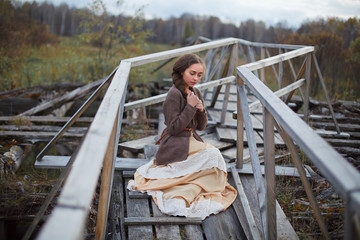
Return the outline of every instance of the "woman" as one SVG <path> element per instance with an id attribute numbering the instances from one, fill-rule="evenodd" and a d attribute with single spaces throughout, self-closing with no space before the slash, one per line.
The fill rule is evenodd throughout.
<path id="1" fill-rule="evenodd" d="M 225 162 L 219 150 L 209 144 L 203 142 L 195 130 L 202 130 L 206 127 L 208 118 L 204 106 L 204 101 L 200 91 L 194 87 L 205 73 L 205 67 L 201 58 L 194 54 L 187 54 L 178 59 L 173 67 L 172 79 L 174 84 L 169 91 L 163 106 L 166 127 L 159 141 L 160 145 L 155 158 L 148 163 L 138 168 L 134 176 L 134 181 L 129 182 L 128 189 L 145 192 L 153 197 L 155 202 L 163 213 L 176 216 L 197 217 L 204 219 L 211 214 L 215 214 L 229 207 L 237 196 L 236 190 L 227 183 L 227 174 Z"/>

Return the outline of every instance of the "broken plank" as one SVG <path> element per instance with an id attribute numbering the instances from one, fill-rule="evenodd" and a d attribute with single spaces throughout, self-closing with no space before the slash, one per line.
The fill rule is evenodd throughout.
<path id="1" fill-rule="evenodd" d="M 235 144 L 231 143 L 228 143 L 217 140 L 216 133 L 211 133 L 213 134 L 208 134 L 204 136 L 202 136 L 203 141 L 212 145 L 220 150 L 222 150 L 233 146 Z"/>
<path id="2" fill-rule="evenodd" d="M 62 104 L 69 101 L 76 99 L 78 99 L 84 96 L 90 91 L 94 88 L 100 85 L 104 80 L 105 79 L 101 79 L 94 82 L 87 84 L 72 91 L 54 99 L 50 101 L 46 102 L 43 103 L 39 105 L 20 114 L 18 115 L 20 116 L 33 115 L 39 113 L 41 113 L 48 109 L 56 108 Z"/>
<path id="3" fill-rule="evenodd" d="M 224 150 L 221 152 L 224 158 L 226 158 L 230 160 L 230 162 L 235 160 L 237 157 L 237 148 L 235 147 L 234 147 Z M 251 161 L 250 157 L 249 148 L 245 147 L 243 147 L 243 163 L 245 164 L 250 162 Z M 264 151 L 262 147 L 258 147 L 257 150 L 258 155 L 262 155 Z"/>
<path id="4" fill-rule="evenodd" d="M 151 144 L 155 144 L 155 137 L 158 135 L 151 135 L 153 136 L 149 136 L 142 138 L 125 142 L 121 143 L 119 143 L 119 148 L 124 150 L 128 150 L 137 153 L 143 153 L 144 151 L 144 146 L 147 145 Z"/>
<path id="5" fill-rule="evenodd" d="M 232 206 L 229 207 L 229 208 L 215 215 L 211 215 L 204 219 L 202 224 L 206 238 L 210 240 L 214 239 L 247 239 L 243 231 L 242 227 Z"/>
<path id="6" fill-rule="evenodd" d="M 274 133 L 274 142 L 276 147 L 281 147 L 286 146 L 279 133 Z M 257 131 L 257 132 L 263 140 L 263 132 L 261 131 Z"/>
<path id="7" fill-rule="evenodd" d="M 237 142 L 237 129 L 232 128 L 220 127 L 216 127 L 216 132 L 219 140 L 222 141 L 226 142 L 235 143 Z M 261 137 L 258 134 L 254 133 L 254 134 L 256 145 L 263 145 L 263 141 Z M 247 144 L 247 137 L 245 133 L 244 136 L 243 142 Z"/>

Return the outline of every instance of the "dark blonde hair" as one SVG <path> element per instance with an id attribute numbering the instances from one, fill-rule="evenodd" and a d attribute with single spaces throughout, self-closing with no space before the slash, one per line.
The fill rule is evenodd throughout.
<path id="1" fill-rule="evenodd" d="M 194 54 L 186 54 L 179 58 L 175 63 L 173 67 L 172 77 L 174 86 L 179 89 L 184 97 L 185 99 L 187 95 L 185 91 L 185 82 L 182 75 L 186 69 L 190 67 L 191 65 L 199 63 L 202 64 L 204 72 L 205 74 L 205 65 L 203 61 L 198 55 Z M 189 89 L 193 91 L 191 88 Z"/>

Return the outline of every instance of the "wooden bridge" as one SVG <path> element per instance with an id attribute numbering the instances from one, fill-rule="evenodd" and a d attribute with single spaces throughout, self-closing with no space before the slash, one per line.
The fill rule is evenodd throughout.
<path id="1" fill-rule="evenodd" d="M 345 239 L 360 238 L 360 173 L 307 124 L 309 120 L 309 105 L 311 66 L 313 63 L 326 96 L 336 132 L 331 134 L 342 134 L 333 112 L 312 46 L 302 46 L 275 44 L 255 43 L 233 38 L 228 38 L 223 40 L 209 41 L 186 47 L 123 60 L 120 64 L 98 88 L 83 106 L 65 125 L 37 157 L 36 167 L 64 167 L 61 175 L 38 215 L 40 218 L 44 213 L 46 208 L 67 177 L 56 206 L 41 230 L 38 239 L 74 239 L 85 238 L 84 231 L 93 197 L 100 177 L 101 182 L 95 239 L 278 239 L 297 239 L 296 234 L 275 198 L 275 175 L 298 176 L 302 182 L 324 238 L 330 239 L 327 229 L 308 182 L 309 172 L 300 159 L 299 148 L 334 187 L 346 203 L 344 221 Z M 155 136 L 118 144 L 124 111 L 135 109 L 161 103 L 167 94 L 160 95 L 125 104 L 125 96 L 131 69 L 138 66 L 160 61 L 167 61 L 188 53 L 198 53 L 204 55 L 207 68 L 205 80 L 197 86 L 203 92 L 210 121 L 207 128 L 200 132 L 204 139 L 220 149 L 227 162 L 229 182 L 238 189 L 238 197 L 233 205 L 226 211 L 205 219 L 165 216 L 157 208 L 153 201 L 143 194 L 126 191 L 127 181 L 132 177 L 135 169 L 149 160 L 154 154 Z M 72 156 L 46 156 L 46 152 L 66 131 L 79 117 L 91 103 L 108 85 L 108 88 L 96 115 L 78 149 Z M 277 157 L 275 150 L 276 145 L 286 146 L 296 168 L 276 166 L 275 161 Z M 295 90 L 299 92 L 304 104 L 304 113 L 301 117 L 289 108 L 291 98 Z M 278 89 L 274 93 L 266 85 L 265 70 L 272 69 L 278 84 Z M 144 152 L 145 158 L 129 158 L 119 157 L 119 150 L 125 149 L 135 153 Z M 293 80 L 291 84 L 284 86 L 284 64 L 289 64 Z M 39 221 L 35 219 L 29 229 L 25 239 L 29 237 Z M 301 64 L 297 72 L 295 63 Z"/>

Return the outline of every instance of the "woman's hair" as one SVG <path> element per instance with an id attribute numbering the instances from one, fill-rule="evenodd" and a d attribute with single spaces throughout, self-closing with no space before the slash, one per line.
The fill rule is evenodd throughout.
<path id="1" fill-rule="evenodd" d="M 175 87 L 179 89 L 184 97 L 185 99 L 187 95 L 185 91 L 185 82 L 182 75 L 186 69 L 190 67 L 191 65 L 199 63 L 203 65 L 203 70 L 205 73 L 205 65 L 203 61 L 198 55 L 194 54 L 186 54 L 179 58 L 175 63 L 173 67 L 172 77 Z"/>

